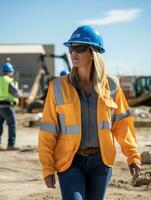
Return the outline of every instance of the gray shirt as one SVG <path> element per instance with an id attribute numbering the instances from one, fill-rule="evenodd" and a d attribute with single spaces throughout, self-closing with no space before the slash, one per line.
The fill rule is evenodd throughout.
<path id="1" fill-rule="evenodd" d="M 81 111 L 82 129 L 82 137 L 81 141 L 80 148 L 93 147 L 97 147 L 99 146 L 98 141 L 98 135 L 97 118 L 97 105 L 98 97 L 95 91 L 94 92 L 94 88 L 91 89 L 88 94 L 85 94 L 83 90 L 80 87 L 80 86 L 76 80 L 75 79 L 74 84 L 80 99 L 81 105 Z"/>

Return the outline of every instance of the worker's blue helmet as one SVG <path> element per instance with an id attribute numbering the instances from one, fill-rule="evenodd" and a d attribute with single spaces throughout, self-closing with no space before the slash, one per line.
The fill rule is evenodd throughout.
<path id="1" fill-rule="evenodd" d="M 12 64 L 8 62 L 6 63 L 2 66 L 1 72 L 4 73 L 8 73 L 6 72 L 10 73 L 8 72 L 15 73 L 15 70 Z"/>
<path id="2" fill-rule="evenodd" d="M 60 72 L 60 76 L 68 75 L 66 74 L 68 73 L 64 70 Z"/>
<path id="3" fill-rule="evenodd" d="M 105 51 L 103 43 L 103 39 L 99 32 L 92 26 L 88 25 L 83 25 L 85 26 L 81 26 L 76 29 L 71 36 L 71 37 L 68 41 L 63 43 L 64 45 L 68 47 L 73 43 L 82 43 L 92 45 L 96 47 L 98 48 L 96 49 L 98 49 L 100 53 L 104 53 Z"/>

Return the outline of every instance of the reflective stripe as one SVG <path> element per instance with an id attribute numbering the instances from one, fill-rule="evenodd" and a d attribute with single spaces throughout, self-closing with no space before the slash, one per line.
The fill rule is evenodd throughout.
<path id="1" fill-rule="evenodd" d="M 112 77 L 108 77 L 108 81 L 110 90 L 110 95 L 113 100 L 114 100 L 117 89 L 118 85 L 118 83 L 116 79 Z"/>
<path id="2" fill-rule="evenodd" d="M 54 91 L 56 102 L 57 105 L 62 104 L 63 104 L 62 88 L 62 84 L 60 79 L 54 79 L 53 83 Z"/>
<path id="3" fill-rule="evenodd" d="M 108 81 L 110 90 L 110 98 L 112 98 L 110 99 L 114 101 L 116 93 L 118 87 L 118 83 L 116 79 L 113 77 L 108 77 Z M 111 107 L 111 108 L 110 112 L 111 110 L 110 114 L 111 122 L 111 128 L 112 126 L 115 121 L 115 116 L 113 115 L 114 111 L 114 108 Z M 112 106 L 112 101 L 111 100 L 111 106 Z"/>
<path id="4" fill-rule="evenodd" d="M 64 115 L 63 114 L 59 114 L 59 118 L 60 126 L 60 132 L 63 133 L 63 127 L 65 126 L 65 122 Z"/>
<path id="5" fill-rule="evenodd" d="M 131 114 L 129 110 L 125 111 L 124 113 L 118 114 L 114 115 L 116 114 L 112 115 L 112 123 L 116 122 L 117 121 L 121 120 L 130 116 L 131 116 Z"/>
<path id="6" fill-rule="evenodd" d="M 99 129 L 111 129 L 111 122 L 109 121 L 102 121 L 104 122 L 99 122 L 98 125 Z"/>
<path id="7" fill-rule="evenodd" d="M 80 126 L 78 125 L 73 125 L 71 126 L 63 126 L 62 129 L 62 134 L 80 134 Z"/>
<path id="8" fill-rule="evenodd" d="M 40 125 L 40 130 L 51 132 L 57 134 L 59 133 L 59 126 L 53 124 L 47 123 L 42 122 Z"/>
<path id="9" fill-rule="evenodd" d="M 65 119 L 63 114 L 59 114 L 60 126 L 61 124 L 60 130 L 61 128 L 60 133 L 63 134 L 80 134 L 80 126 L 78 125 L 66 126 L 65 123 Z"/>

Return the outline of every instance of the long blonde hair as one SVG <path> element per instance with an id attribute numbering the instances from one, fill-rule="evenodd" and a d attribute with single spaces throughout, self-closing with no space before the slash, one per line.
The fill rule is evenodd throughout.
<path id="1" fill-rule="evenodd" d="M 94 64 L 93 71 L 93 83 L 95 92 L 99 95 L 98 96 L 102 98 L 103 99 L 107 99 L 109 93 L 109 89 L 107 80 L 107 76 L 105 68 L 105 64 L 103 59 L 101 55 L 95 47 L 91 46 L 90 46 L 93 56 L 93 66 Z M 78 69 L 77 67 L 73 67 L 69 76 L 69 77 L 71 81 L 75 78 L 78 80 Z"/>

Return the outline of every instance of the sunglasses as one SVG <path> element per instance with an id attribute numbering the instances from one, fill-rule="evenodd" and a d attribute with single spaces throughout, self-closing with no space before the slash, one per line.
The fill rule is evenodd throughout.
<path id="1" fill-rule="evenodd" d="M 88 45 L 78 45 L 74 46 L 69 46 L 69 51 L 70 55 L 74 50 L 76 53 L 82 53 L 86 52 L 89 47 Z"/>

